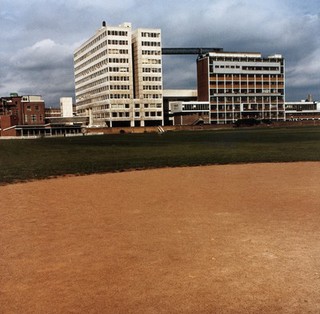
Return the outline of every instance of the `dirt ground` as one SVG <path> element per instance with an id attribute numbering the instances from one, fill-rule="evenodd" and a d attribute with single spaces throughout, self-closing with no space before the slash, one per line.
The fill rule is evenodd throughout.
<path id="1" fill-rule="evenodd" d="M 320 313 L 320 163 L 231 165 L 138 171 L 77 177 L 68 177 L 4 186 L 0 188 L 0 313 L 309 313 Z"/>

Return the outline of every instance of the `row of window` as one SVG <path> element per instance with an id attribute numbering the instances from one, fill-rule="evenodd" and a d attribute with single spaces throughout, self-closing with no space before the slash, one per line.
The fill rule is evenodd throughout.
<path id="1" fill-rule="evenodd" d="M 143 94 L 143 98 L 146 99 L 160 99 L 162 98 L 162 94 Z"/>
<path id="2" fill-rule="evenodd" d="M 27 105 L 26 109 L 27 111 L 31 111 L 32 109 L 31 105 Z M 39 105 L 36 105 L 33 107 L 35 111 L 39 111 Z"/>
<path id="3" fill-rule="evenodd" d="M 93 72 L 93 69 L 91 68 L 75 76 L 76 79 L 76 84 L 79 85 L 93 79 L 102 75 L 108 72 L 108 69 L 106 68 L 103 69 L 98 71 L 91 74 L 89 73 Z M 78 81 L 77 80 L 80 76 L 82 76 L 85 75 L 85 77 Z M 88 75 L 89 74 L 91 75 Z"/>
<path id="4" fill-rule="evenodd" d="M 162 78 L 161 76 L 156 77 L 152 76 L 143 76 L 143 81 L 154 82 L 159 82 L 163 79 Z"/>
<path id="5" fill-rule="evenodd" d="M 108 54 L 117 54 L 115 55 L 123 54 L 127 54 L 127 55 L 129 54 L 129 50 L 127 49 L 108 49 Z"/>
<path id="6" fill-rule="evenodd" d="M 129 67 L 109 67 L 108 70 L 109 68 L 109 72 L 120 72 L 124 73 L 125 72 L 129 72 Z"/>
<path id="7" fill-rule="evenodd" d="M 218 94 L 270 94 L 268 93 L 275 94 L 283 94 L 285 90 L 281 89 L 263 89 L 259 88 L 261 89 L 210 89 L 210 93 L 211 95 Z"/>
<path id="8" fill-rule="evenodd" d="M 86 59 L 91 55 L 100 50 L 105 46 L 106 46 L 107 42 L 106 41 L 102 42 L 102 43 L 95 47 L 87 53 L 80 58 L 76 60 L 76 63 L 78 63 L 85 59 Z M 128 55 L 129 51 L 128 49 L 108 49 L 107 52 L 109 54 L 114 54 L 118 55 L 120 54 L 124 54 Z M 111 62 L 116 62 L 114 61 L 108 61 Z M 122 62 L 121 60 L 120 62 Z"/>
<path id="9" fill-rule="evenodd" d="M 145 103 L 144 105 L 143 103 L 143 108 L 148 109 L 160 109 L 162 108 L 162 104 L 161 103 L 157 103 L 149 104 Z M 127 104 L 111 104 L 111 109 L 124 109 L 130 109 L 130 104 L 126 103 Z M 94 106 L 93 109 L 94 112 L 110 109 L 110 105 L 109 104 L 105 104 L 105 105 Z M 140 109 L 141 107 L 142 106 L 138 103 L 137 102 L 134 106 L 135 109 Z"/>
<path id="10" fill-rule="evenodd" d="M 158 38 L 160 37 L 160 33 L 152 32 L 141 32 L 141 36 L 144 37 L 154 38 Z"/>
<path id="11" fill-rule="evenodd" d="M 142 68 L 142 72 L 145 73 L 161 73 L 161 68 Z"/>
<path id="12" fill-rule="evenodd" d="M 142 64 L 161 64 L 161 59 L 143 59 L 142 62 Z"/>
<path id="13" fill-rule="evenodd" d="M 248 96 L 242 97 L 233 97 L 227 96 L 229 97 L 211 97 L 211 102 L 218 103 L 239 103 L 237 104 L 244 103 L 262 103 L 277 102 L 282 103 L 284 102 L 284 98 L 283 96 L 277 97 L 279 96 L 256 96 L 246 97 Z"/>
<path id="14" fill-rule="evenodd" d="M 93 62 L 100 59 L 104 56 L 107 55 L 107 51 L 103 51 L 101 52 L 95 56 L 78 66 L 75 67 L 75 71 L 79 71 L 80 70 L 88 65 L 95 63 Z M 104 63 L 106 63 L 106 60 L 104 60 Z"/>
<path id="15" fill-rule="evenodd" d="M 257 70 L 262 71 L 260 70 L 267 71 L 279 71 L 279 67 L 265 67 L 259 66 L 261 67 L 255 66 L 244 66 L 240 67 L 239 65 L 215 65 L 214 67 L 217 69 L 239 69 L 253 71 L 253 70 Z M 213 67 L 212 68 L 211 66 L 210 71 L 213 72 Z"/>
<path id="16" fill-rule="evenodd" d="M 108 58 L 108 62 L 111 63 L 129 63 L 129 59 L 127 58 Z"/>
<path id="17" fill-rule="evenodd" d="M 130 90 L 130 86 L 128 85 L 110 85 L 110 90 Z"/>
<path id="18" fill-rule="evenodd" d="M 142 55 L 159 55 L 157 56 L 161 55 L 161 50 L 142 50 Z"/>
<path id="19" fill-rule="evenodd" d="M 76 63 L 78 63 L 85 59 L 86 59 L 91 55 L 100 50 L 107 44 L 106 41 L 104 41 L 89 51 L 80 58 L 76 60 Z"/>
<path id="20" fill-rule="evenodd" d="M 77 96 L 77 102 L 80 106 L 89 104 L 98 103 L 101 101 L 104 101 L 110 99 L 131 99 L 132 97 L 132 95 L 123 93 L 124 94 L 115 94 L 115 93 L 100 95 L 102 96 L 97 96 L 92 98 L 92 94 L 90 93 L 88 94 L 86 94 Z M 103 89 L 101 92 L 104 91 Z"/>
<path id="21" fill-rule="evenodd" d="M 259 66 L 242 66 L 242 70 L 253 71 L 279 71 L 279 67 L 275 67 Z"/>
<path id="22" fill-rule="evenodd" d="M 213 73 L 215 74 L 211 74 L 210 77 L 211 79 L 222 80 L 247 80 L 249 81 L 262 79 L 264 80 L 283 79 L 283 75 L 281 74 L 226 74 L 218 73 L 220 74 Z"/>
<path id="23" fill-rule="evenodd" d="M 77 103 L 79 107 L 91 104 L 97 104 L 100 102 L 104 102 L 109 99 L 132 99 L 132 95 L 128 94 L 106 94 L 97 96 L 92 98 L 92 94 L 91 93 L 89 94 L 77 95 Z M 146 99 L 153 99 L 151 100 L 157 99 L 161 100 L 162 98 L 162 94 L 149 94 L 151 95 L 145 94 L 147 95 L 143 95 L 145 100 Z M 161 102 L 156 104 L 145 104 L 145 106 L 151 106 L 155 105 L 157 109 L 158 108 L 162 108 Z M 144 108 L 148 108 L 150 107 L 146 107 Z"/>
<path id="24" fill-rule="evenodd" d="M 162 86 L 160 85 L 144 85 L 143 88 L 143 90 L 162 90 Z"/>
<path id="25" fill-rule="evenodd" d="M 90 90 L 89 93 L 86 89 L 83 93 L 81 92 L 85 89 L 83 88 L 77 89 L 77 97 L 80 98 L 80 97 L 89 98 L 92 96 L 90 95 L 95 95 L 101 93 L 111 90 L 113 91 L 117 91 L 130 90 L 130 86 L 128 85 L 111 85 L 109 86 L 102 86 L 98 88 Z M 130 98 L 130 95 L 123 95 L 118 97 L 118 94 L 110 93 L 112 94 L 108 95 L 107 96 L 108 99 L 110 95 L 110 98 Z"/>
<path id="26" fill-rule="evenodd" d="M 76 57 L 81 54 L 96 43 L 100 41 L 105 37 L 106 37 L 106 32 L 104 32 L 98 36 L 88 43 L 80 50 L 75 54 L 75 58 Z"/>
<path id="27" fill-rule="evenodd" d="M 106 59 L 80 72 L 75 74 L 75 79 L 77 84 L 79 78 L 81 79 L 80 81 L 84 80 L 91 72 L 94 77 L 99 76 L 94 74 L 99 73 L 104 73 L 108 72 L 108 70 L 105 66 L 107 63 Z"/>
<path id="28" fill-rule="evenodd" d="M 249 86 L 253 87 L 255 86 L 266 87 L 274 85 L 282 84 L 283 86 L 283 82 L 273 81 L 254 81 L 250 82 L 246 81 L 213 81 L 215 82 L 211 82 L 211 86 L 217 86 L 222 87 L 226 85 L 229 86 L 238 86 L 245 87 Z"/>
<path id="29" fill-rule="evenodd" d="M 129 44 L 128 40 L 120 40 L 112 39 L 114 40 L 109 39 L 108 42 L 108 44 L 113 45 L 127 45 Z"/>
<path id="30" fill-rule="evenodd" d="M 95 86 L 103 84 L 106 81 L 104 77 L 103 79 L 98 80 L 91 83 L 85 85 L 81 87 L 76 89 L 77 93 L 81 93 L 79 92 L 86 90 Z"/>
<path id="31" fill-rule="evenodd" d="M 183 106 L 182 104 L 182 109 L 185 110 L 209 110 L 209 104 L 184 104 Z"/>
<path id="32" fill-rule="evenodd" d="M 126 31 L 110 30 L 107 31 L 108 35 L 117 36 L 128 36 L 128 32 Z"/>
<path id="33" fill-rule="evenodd" d="M 213 61 L 223 61 L 242 62 L 282 62 L 282 58 L 277 59 L 273 58 L 260 58 L 244 56 L 242 57 L 236 57 L 218 56 L 216 57 L 211 57 L 210 59 L 211 63 Z"/>
<path id="34" fill-rule="evenodd" d="M 39 122 L 43 122 L 43 115 L 39 115 L 39 119 L 38 120 L 38 116 L 34 114 L 30 115 L 25 114 L 24 117 L 25 124 L 26 123 L 33 122 L 31 123 Z"/>
<path id="35" fill-rule="evenodd" d="M 108 64 L 107 60 L 104 60 L 100 62 L 81 72 L 76 74 L 75 77 L 77 84 L 80 83 L 76 80 L 81 77 L 86 76 L 90 73 L 95 72 L 93 75 L 94 77 L 99 75 L 95 75 L 95 73 L 101 73 L 113 72 L 128 73 L 129 71 L 129 67 L 111 67 L 105 68 L 106 67 L 104 66 Z M 100 70 L 102 68 L 104 68 L 105 69 Z M 100 71 L 96 72 L 98 70 Z"/>
<path id="36" fill-rule="evenodd" d="M 106 98 L 109 99 L 107 98 L 112 99 L 128 99 L 132 98 L 132 95 L 128 94 L 110 94 L 109 96 L 108 94 Z"/>
<path id="37" fill-rule="evenodd" d="M 265 113 L 260 113 L 250 114 L 250 115 L 242 113 L 243 114 L 237 113 L 220 113 L 214 114 L 216 113 L 211 114 L 211 120 L 214 121 L 224 120 L 235 121 L 238 119 L 243 118 L 247 118 L 266 119 L 277 119 L 283 117 L 283 114 L 280 112 L 267 112 Z"/>
<path id="38" fill-rule="evenodd" d="M 283 104 L 240 104 L 233 104 L 231 105 L 211 105 L 211 110 L 214 111 L 251 111 L 249 110 L 256 111 L 275 110 L 283 110 Z"/>
<path id="39" fill-rule="evenodd" d="M 143 46 L 156 47 L 160 47 L 161 45 L 161 44 L 158 40 L 157 42 L 151 41 L 142 41 L 141 44 Z"/>
<path id="40" fill-rule="evenodd" d="M 109 79 L 111 81 L 121 81 L 125 82 L 123 81 L 128 81 L 130 80 L 129 76 L 110 76 Z M 107 79 L 108 81 L 108 78 Z"/>
<path id="41" fill-rule="evenodd" d="M 103 113 L 98 113 L 93 115 L 93 116 L 95 119 L 99 119 L 110 118 L 110 117 L 115 118 L 129 118 L 131 117 L 131 113 L 129 112 L 105 112 Z M 162 116 L 162 112 L 156 112 L 153 111 L 149 112 L 144 112 L 144 116 L 147 117 L 160 117 Z M 134 115 L 134 117 L 142 117 L 143 115 L 139 112 L 135 112 Z"/>
<path id="42" fill-rule="evenodd" d="M 127 82 L 131 79 L 130 78 L 129 76 L 112 76 L 108 77 L 108 76 L 101 79 L 77 89 L 77 91 L 80 91 L 91 87 L 95 85 L 99 85 L 100 84 L 108 81 L 112 82 L 114 81 Z M 97 72 L 88 76 L 77 82 L 78 87 L 79 85 L 102 75 L 108 72 L 107 69 L 105 69 Z"/>

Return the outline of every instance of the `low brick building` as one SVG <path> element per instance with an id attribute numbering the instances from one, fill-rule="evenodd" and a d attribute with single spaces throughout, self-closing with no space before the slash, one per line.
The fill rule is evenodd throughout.
<path id="1" fill-rule="evenodd" d="M 45 105 L 44 101 L 41 96 L 20 96 L 13 94 L 9 97 L 0 97 L 0 136 L 14 136 L 17 134 L 15 132 L 16 126 L 29 126 L 44 125 L 45 121 L 44 119 L 45 113 Z"/>

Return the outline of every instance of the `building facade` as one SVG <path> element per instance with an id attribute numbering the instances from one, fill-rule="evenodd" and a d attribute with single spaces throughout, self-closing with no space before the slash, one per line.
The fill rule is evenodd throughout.
<path id="1" fill-rule="evenodd" d="M 178 101 L 174 101 L 169 104 L 170 108 L 170 112 L 173 117 L 173 125 L 196 125 L 209 124 L 210 106 L 209 102 L 187 101 L 188 102 Z"/>
<path id="2" fill-rule="evenodd" d="M 24 96 L 13 95 L 9 97 L 0 97 L 0 116 L 11 116 L 12 120 L 15 125 L 36 125 L 44 123 L 44 115 L 45 105 L 44 101 L 41 96 L 32 96 L 28 95 Z"/>
<path id="3" fill-rule="evenodd" d="M 74 113 L 73 112 L 73 102 L 72 97 L 61 97 L 60 100 L 60 106 L 61 116 L 66 118 L 73 117 Z"/>
<path id="4" fill-rule="evenodd" d="M 133 32 L 130 22 L 117 26 L 110 26 L 103 22 L 102 27 L 88 40 L 75 51 L 74 56 L 75 83 L 77 114 L 81 116 L 89 116 L 90 125 L 97 126 L 130 126 L 163 125 L 162 100 L 162 69 L 161 46 L 161 31 L 156 29 L 139 29 Z"/>
<path id="5" fill-rule="evenodd" d="M 288 121 L 312 120 L 319 120 L 320 118 L 320 102 L 316 102 L 311 100 L 300 100 L 302 101 L 290 102 L 286 102 L 285 105 L 285 120 Z"/>
<path id="6" fill-rule="evenodd" d="M 280 121 L 284 119 L 285 87 L 285 67 L 284 60 L 281 55 L 275 55 L 267 58 L 263 58 L 260 53 L 211 52 L 197 58 L 198 101 L 210 101 L 210 124 L 225 124 L 232 123 L 239 119 L 253 118 L 258 119 L 264 119 Z"/>
<path id="7" fill-rule="evenodd" d="M 173 125 L 174 121 L 173 114 L 171 110 L 170 102 L 183 101 L 183 102 L 192 101 L 197 101 L 197 90 L 177 89 L 164 89 L 163 92 L 163 105 L 164 121 L 164 125 Z"/>
<path id="8" fill-rule="evenodd" d="M 19 96 L 15 94 L 8 97 L 0 97 L 0 136 L 15 136 L 16 132 L 15 130 L 18 126 L 22 127 L 44 125 L 45 121 L 45 105 L 44 101 L 41 96 L 33 95 Z"/>

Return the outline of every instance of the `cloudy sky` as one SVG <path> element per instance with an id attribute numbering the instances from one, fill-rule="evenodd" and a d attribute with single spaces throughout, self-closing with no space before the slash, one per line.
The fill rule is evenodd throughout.
<path id="1" fill-rule="evenodd" d="M 315 100 L 320 100 L 320 0 L 314 0 L 200 0 L 186 0 L 182 1 L 164 0 L 11 0 L 0 0 L 0 96 L 8 96 L 12 91 L 21 94 L 39 94 L 43 96 L 47 106 L 58 106 L 60 96 L 74 96 L 73 59 L 73 51 L 96 31 L 104 20 L 111 25 L 118 25 L 124 22 L 131 22 L 134 28 L 146 27 L 151 28 L 161 28 L 163 47 L 218 47 L 228 51 L 246 51 L 261 52 L 264 57 L 276 53 L 282 54 L 286 60 L 286 100 L 296 100 L 305 99 L 308 94 L 312 94 Z M 196 88 L 196 56 L 163 56 L 164 88 Z"/>

